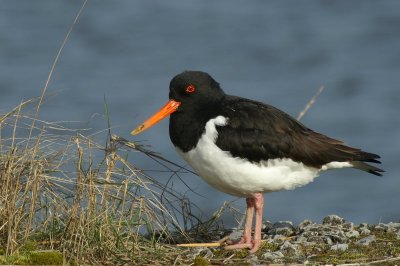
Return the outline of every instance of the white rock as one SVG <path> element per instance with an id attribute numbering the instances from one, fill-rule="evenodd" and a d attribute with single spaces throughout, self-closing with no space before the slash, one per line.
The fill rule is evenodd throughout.
<path id="1" fill-rule="evenodd" d="M 345 219 L 340 217 L 336 215 L 329 215 L 323 218 L 323 224 L 338 225 L 342 225 L 345 221 Z"/>
<path id="2" fill-rule="evenodd" d="M 331 250 L 344 251 L 346 251 L 348 248 L 348 244 L 342 243 L 344 244 L 336 244 L 331 246 Z"/>
<path id="3" fill-rule="evenodd" d="M 284 257 L 283 253 L 279 251 L 275 251 L 277 252 L 267 252 L 262 255 L 262 258 L 265 259 L 273 260 L 280 259 Z"/>
<path id="4" fill-rule="evenodd" d="M 370 235 L 371 232 L 368 228 L 364 227 L 362 228 L 360 228 L 359 231 L 361 235 Z"/>
<path id="5" fill-rule="evenodd" d="M 301 249 L 300 249 L 298 244 L 292 244 L 291 242 L 287 241 L 286 241 L 280 246 L 280 250 L 285 254 L 291 256 L 298 256 L 302 254 L 302 253 Z"/>
<path id="6" fill-rule="evenodd" d="M 355 238 L 359 236 L 360 234 L 359 232 L 355 230 L 351 230 L 351 231 L 345 233 L 345 235 L 349 238 Z"/>
<path id="7" fill-rule="evenodd" d="M 367 246 L 371 243 L 376 240 L 376 239 L 375 235 L 370 235 L 368 236 L 363 238 L 356 242 L 356 244 L 364 245 Z"/>

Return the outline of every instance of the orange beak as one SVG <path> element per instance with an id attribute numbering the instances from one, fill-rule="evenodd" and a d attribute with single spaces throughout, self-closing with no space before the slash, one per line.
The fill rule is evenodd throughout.
<path id="1" fill-rule="evenodd" d="M 169 115 L 176 111 L 179 106 L 180 106 L 181 102 L 173 101 L 175 100 L 170 99 L 166 104 L 165 106 L 164 106 L 157 112 L 154 115 L 144 122 L 131 132 L 132 135 L 136 135 L 147 129 L 151 127 Z"/>

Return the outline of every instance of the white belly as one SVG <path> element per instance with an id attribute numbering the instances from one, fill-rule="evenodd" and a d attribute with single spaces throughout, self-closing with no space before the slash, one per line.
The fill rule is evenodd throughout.
<path id="1" fill-rule="evenodd" d="M 240 197 L 246 197 L 251 196 L 256 192 L 271 192 L 286 189 L 293 189 L 311 182 L 318 175 L 321 170 L 326 170 L 332 168 L 339 168 L 352 166 L 348 163 L 334 162 L 337 164 L 328 164 L 324 167 L 320 169 L 306 166 L 287 158 L 279 159 L 271 159 L 257 163 L 252 163 L 242 158 L 232 157 L 230 153 L 220 149 L 215 143 L 218 133 L 216 129 L 216 125 L 223 126 L 227 124 L 228 120 L 224 116 L 219 116 L 207 122 L 205 132 L 201 137 L 196 147 L 185 154 L 178 148 L 176 148 L 178 152 L 207 183 L 219 190 L 232 195 Z"/>

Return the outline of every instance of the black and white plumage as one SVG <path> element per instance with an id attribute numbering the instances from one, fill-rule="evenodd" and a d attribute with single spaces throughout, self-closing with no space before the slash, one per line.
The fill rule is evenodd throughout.
<path id="1" fill-rule="evenodd" d="M 179 153 L 208 184 L 228 194 L 247 198 L 247 216 L 252 216 L 256 211 L 256 227 L 254 241 L 251 240 L 251 218 L 246 221 L 245 233 L 240 243 L 231 247 L 249 247 L 253 253 L 260 245 L 260 224 L 263 198 L 261 193 L 290 189 L 307 184 L 323 171 L 330 169 L 350 167 L 362 170 L 380 176 L 383 170 L 369 163 L 380 163 L 378 155 L 347 146 L 341 141 L 333 139 L 308 128 L 289 115 L 272 106 L 255 101 L 225 94 L 218 83 L 208 73 L 197 71 L 186 71 L 174 77 L 170 84 L 169 102 L 156 114 L 131 133 L 137 134 L 151 126 L 170 114 L 169 132 L 171 140 Z"/>

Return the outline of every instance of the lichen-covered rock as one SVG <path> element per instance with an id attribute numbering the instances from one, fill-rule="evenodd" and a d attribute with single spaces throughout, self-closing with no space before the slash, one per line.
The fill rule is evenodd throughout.
<path id="1" fill-rule="evenodd" d="M 366 223 L 361 223 L 359 226 L 358 230 L 360 234 L 364 236 L 369 235 L 370 235 L 371 231 L 368 227 L 368 224 Z"/>
<path id="2" fill-rule="evenodd" d="M 331 246 L 331 250 L 344 251 L 346 251 L 348 248 L 349 247 L 348 244 L 343 243 L 341 244 L 335 244 Z"/>
<path id="3" fill-rule="evenodd" d="M 243 234 L 243 230 L 239 229 L 237 229 L 235 228 L 229 235 L 229 239 L 234 242 L 239 241 L 241 238 Z"/>
<path id="4" fill-rule="evenodd" d="M 246 262 L 252 265 L 260 265 L 260 264 L 259 260 L 257 256 L 253 254 L 250 254 L 250 255 L 246 257 Z"/>
<path id="5" fill-rule="evenodd" d="M 320 244 L 326 244 L 330 245 L 340 243 L 346 243 L 348 238 L 357 236 L 358 232 L 352 229 L 354 227 L 352 223 L 348 223 L 348 225 L 344 229 L 341 223 L 340 226 L 337 221 L 345 220 L 339 217 L 331 215 L 332 216 L 328 216 L 330 220 L 328 222 L 328 218 L 325 219 L 325 223 L 323 224 L 310 223 L 308 222 L 302 223 L 301 230 L 299 225 L 298 234 L 303 237 L 310 241 Z M 331 225 L 333 224 L 338 224 L 338 225 Z"/>
<path id="6" fill-rule="evenodd" d="M 341 225 L 345 223 L 345 219 L 340 217 L 336 215 L 329 215 L 323 218 L 323 224 L 327 224 L 335 226 L 336 225 Z"/>
<path id="7" fill-rule="evenodd" d="M 268 231 L 272 228 L 273 224 L 269 221 L 265 221 L 264 223 L 263 221 L 262 228 L 262 232 L 267 233 L 268 233 Z"/>
<path id="8" fill-rule="evenodd" d="M 354 223 L 352 222 L 346 222 L 342 224 L 342 228 L 346 230 L 353 230 L 354 228 Z"/>
<path id="9" fill-rule="evenodd" d="M 306 219 L 306 220 L 303 221 L 299 224 L 298 229 L 301 231 L 305 229 L 303 228 L 305 228 L 313 224 L 315 224 L 311 221 Z"/>
<path id="10" fill-rule="evenodd" d="M 391 233 L 395 233 L 396 234 L 398 232 L 400 232 L 400 223 L 395 223 L 391 222 L 387 224 L 387 232 Z"/>
<path id="11" fill-rule="evenodd" d="M 375 235 L 370 235 L 368 236 L 363 238 L 356 242 L 356 244 L 368 246 L 368 245 L 376 240 L 376 239 Z"/>
<path id="12" fill-rule="evenodd" d="M 274 261 L 275 262 L 280 260 L 278 259 L 281 259 L 285 257 L 283 253 L 279 251 L 274 251 L 276 252 L 267 252 L 262 255 L 262 258 L 268 260 Z"/>
<path id="13" fill-rule="evenodd" d="M 389 225 L 382 223 L 377 224 L 374 228 L 374 229 L 378 231 L 387 232 L 388 226 Z"/>
<path id="14" fill-rule="evenodd" d="M 374 229 L 379 231 L 391 233 L 398 233 L 396 232 L 400 231 L 400 223 L 395 223 L 391 222 L 386 224 L 384 223 L 380 223 L 374 227 Z"/>
<path id="15" fill-rule="evenodd" d="M 209 259 L 213 257 L 213 253 L 212 252 L 209 248 L 203 247 L 198 247 L 200 248 L 195 248 L 190 251 L 186 256 L 189 258 L 194 260 L 197 257 L 201 257 L 205 259 Z"/>
<path id="16" fill-rule="evenodd" d="M 295 237 L 295 241 L 296 243 L 305 244 L 308 242 L 309 242 L 307 238 L 301 235 L 299 235 Z"/>
<path id="17" fill-rule="evenodd" d="M 290 243 L 292 242 L 286 241 L 280 246 L 280 251 L 284 254 L 288 256 L 298 256 L 302 254 L 302 253 L 298 245 L 296 244 L 294 244 Z"/>
<path id="18" fill-rule="evenodd" d="M 333 243 L 332 239 L 329 237 L 325 237 L 324 239 L 326 244 L 328 245 L 332 245 Z"/>
<path id="19" fill-rule="evenodd" d="M 351 230 L 345 233 L 346 237 L 350 238 L 354 238 L 359 237 L 360 233 L 358 231 L 354 230 Z"/>
<path id="20" fill-rule="evenodd" d="M 293 235 L 293 234 L 295 231 L 295 229 L 292 222 L 288 221 L 280 221 L 275 223 L 274 223 L 270 229 L 268 230 L 268 234 L 276 235 L 289 236 Z"/>

